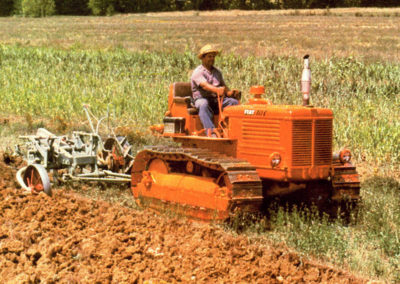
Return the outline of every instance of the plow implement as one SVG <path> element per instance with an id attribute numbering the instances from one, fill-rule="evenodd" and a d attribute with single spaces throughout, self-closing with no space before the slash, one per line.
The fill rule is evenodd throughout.
<path id="1" fill-rule="evenodd" d="M 22 147 L 16 144 L 15 153 L 24 157 L 28 165 L 20 169 L 17 173 L 17 180 L 23 189 L 29 192 L 34 193 L 44 192 L 51 195 L 51 183 L 73 181 L 99 182 L 122 183 L 129 183 L 131 179 L 130 174 L 130 170 L 133 163 L 133 157 L 130 152 L 131 148 L 125 137 L 113 136 L 106 138 L 104 142 L 98 133 L 100 124 L 102 119 L 98 120 L 98 124 L 96 129 L 94 129 L 87 106 L 83 106 L 93 132 L 74 131 L 70 137 L 66 136 L 57 136 L 43 128 L 39 128 L 35 135 L 31 135 L 19 136 L 25 143 Z"/>

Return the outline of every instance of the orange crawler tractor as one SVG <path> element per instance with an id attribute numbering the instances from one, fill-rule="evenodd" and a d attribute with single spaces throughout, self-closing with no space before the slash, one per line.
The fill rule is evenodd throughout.
<path id="1" fill-rule="evenodd" d="M 226 219 L 237 210 L 253 212 L 260 212 L 265 201 L 275 197 L 289 197 L 322 207 L 332 207 L 347 202 L 354 203 L 359 199 L 360 183 L 355 167 L 350 163 L 351 153 L 346 149 L 332 156 L 333 115 L 332 110 L 308 106 L 307 79 L 303 91 L 304 106 L 282 105 L 275 105 L 261 97 L 265 89 L 260 86 L 251 87 L 250 92 L 254 97 L 246 104 L 228 107 L 213 118 L 218 127 L 215 132 L 218 137 L 208 137 L 204 131 L 196 109 L 191 105 L 191 88 L 189 83 L 175 83 L 170 86 L 167 112 L 162 125 L 153 126 L 152 130 L 181 144 L 181 147 L 156 146 L 148 147 L 138 153 L 133 164 L 131 187 L 138 204 L 147 206 L 157 211 L 170 210 L 194 219 L 209 221 Z M 307 58 L 304 67 L 309 70 Z"/>

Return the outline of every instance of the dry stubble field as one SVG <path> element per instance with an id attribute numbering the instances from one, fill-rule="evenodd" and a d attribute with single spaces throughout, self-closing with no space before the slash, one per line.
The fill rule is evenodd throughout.
<path id="1" fill-rule="evenodd" d="M 110 17 L 52 17 L 44 19 L 0 18 L 0 25 L 2 29 L 0 36 L 0 43 L 40 46 L 48 46 L 65 49 L 72 48 L 123 48 L 130 51 L 169 52 L 179 52 L 185 50 L 195 52 L 207 42 L 217 44 L 226 53 L 232 53 L 236 55 L 273 56 L 287 56 L 300 57 L 307 53 L 316 58 L 328 58 L 334 56 L 349 56 L 362 57 L 368 60 L 399 60 L 400 39 L 398 33 L 400 26 L 400 9 L 334 9 L 328 10 L 250 11 L 183 12 L 118 15 Z"/>

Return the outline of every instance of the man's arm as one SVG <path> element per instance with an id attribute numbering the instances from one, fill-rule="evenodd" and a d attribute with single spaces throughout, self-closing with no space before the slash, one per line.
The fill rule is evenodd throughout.
<path id="1" fill-rule="evenodd" d="M 230 90 L 227 86 L 220 87 L 216 87 L 206 82 L 202 82 L 201 84 L 200 82 L 200 87 L 207 91 L 217 94 L 219 96 L 226 95 L 229 97 L 230 97 L 236 93 L 240 92 L 239 91 L 235 89 L 234 90 Z"/>
<path id="2" fill-rule="evenodd" d="M 216 87 L 211 84 L 210 84 L 207 82 L 201 82 L 199 86 L 203 89 L 212 93 L 214 93 L 220 96 L 224 95 L 225 93 L 229 91 L 229 88 L 225 86 L 220 87 Z"/>

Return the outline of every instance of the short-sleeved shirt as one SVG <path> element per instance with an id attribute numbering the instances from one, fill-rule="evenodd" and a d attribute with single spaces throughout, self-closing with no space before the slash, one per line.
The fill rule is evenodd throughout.
<path id="1" fill-rule="evenodd" d="M 216 87 L 226 86 L 222 74 L 218 69 L 214 67 L 211 71 L 207 70 L 203 65 L 199 65 L 193 72 L 191 78 L 191 83 L 192 95 L 195 100 L 202 97 L 207 98 L 212 96 L 211 92 L 207 91 L 200 87 L 200 83 L 207 82 Z"/>

